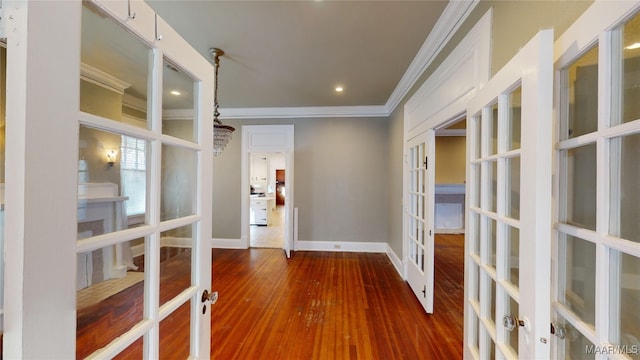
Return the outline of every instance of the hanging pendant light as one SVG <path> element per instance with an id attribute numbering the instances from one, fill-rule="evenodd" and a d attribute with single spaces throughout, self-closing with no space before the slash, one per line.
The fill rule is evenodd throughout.
<path id="1" fill-rule="evenodd" d="M 219 58 L 225 54 L 223 50 L 216 48 L 211 48 L 209 51 L 214 61 L 215 80 L 214 97 L 214 155 L 217 156 L 223 151 L 231 138 L 232 134 L 235 129 L 234 127 L 222 124 L 218 118 L 220 114 L 219 111 L 219 105 L 217 96 L 218 90 L 218 80 Z"/>

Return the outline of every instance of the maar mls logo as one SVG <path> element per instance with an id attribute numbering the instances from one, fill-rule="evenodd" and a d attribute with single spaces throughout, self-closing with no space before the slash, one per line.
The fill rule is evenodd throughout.
<path id="1" fill-rule="evenodd" d="M 635 355 L 640 354 L 640 345 L 585 345 L 585 353 L 592 355 Z"/>

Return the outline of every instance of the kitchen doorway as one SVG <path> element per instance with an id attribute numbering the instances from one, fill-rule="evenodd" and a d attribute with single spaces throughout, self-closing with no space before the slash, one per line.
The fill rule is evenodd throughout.
<path id="1" fill-rule="evenodd" d="M 286 158 L 284 153 L 250 153 L 250 197 L 249 220 L 250 225 L 249 240 L 249 247 L 258 248 L 283 248 L 285 237 L 286 176 Z"/>
<path id="2" fill-rule="evenodd" d="M 284 170 L 284 182 L 280 188 L 285 199 L 284 204 L 281 208 L 282 214 L 282 247 L 287 257 L 291 257 L 291 252 L 294 248 L 295 223 L 294 214 L 294 125 L 244 125 L 242 129 L 242 156 L 241 189 L 242 198 L 241 215 L 243 247 L 248 248 L 252 247 L 252 230 L 262 229 L 251 224 L 252 214 L 260 218 L 252 220 L 263 222 L 262 226 L 267 225 L 271 219 L 272 226 L 277 218 L 268 219 L 266 215 L 278 215 L 278 208 L 275 204 L 275 194 L 277 185 L 275 170 Z M 252 202 L 255 206 L 251 212 Z M 252 174 L 251 168 L 256 169 Z M 273 165 L 270 158 L 274 158 Z M 272 201 L 269 195 L 274 196 Z M 271 212 L 267 213 L 270 208 Z"/>

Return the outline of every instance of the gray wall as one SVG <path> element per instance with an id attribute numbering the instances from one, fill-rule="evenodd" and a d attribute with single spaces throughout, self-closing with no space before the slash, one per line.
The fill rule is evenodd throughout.
<path id="1" fill-rule="evenodd" d="M 541 29 L 548 28 L 554 28 L 556 38 L 566 30 L 590 5 L 593 1 L 481 1 L 431 65 L 427 69 L 391 115 L 390 120 L 390 150 L 389 169 L 392 170 L 389 175 L 389 245 L 398 256 L 402 255 L 402 211 L 398 203 L 402 198 L 403 119 L 404 115 L 403 108 L 406 102 L 445 59 L 476 23 L 489 9 L 493 8 L 491 67 L 491 75 L 495 74 L 502 67 Z"/>
<path id="2" fill-rule="evenodd" d="M 402 206 L 403 110 L 405 103 L 490 7 L 494 7 L 493 41 L 491 71 L 494 75 L 540 29 L 553 27 L 557 38 L 593 1 L 481 1 L 441 53 L 420 78 L 388 119 L 309 119 L 224 121 L 238 128 L 226 150 L 214 160 L 214 206 L 213 233 L 215 238 L 239 239 L 240 235 L 240 126 L 244 124 L 295 124 L 295 205 L 300 212 L 299 240 L 342 241 L 387 241 L 398 256 L 402 256 Z"/>
<path id="3" fill-rule="evenodd" d="M 214 159 L 214 191 L 213 238 L 239 239 L 241 230 L 240 220 L 240 190 L 241 125 L 295 124 L 294 181 L 294 206 L 299 210 L 299 240 L 318 241 L 388 242 L 388 174 L 389 124 L 387 118 L 331 118 L 325 119 L 250 120 L 228 120 L 223 123 L 237 127 L 233 138 L 223 153 Z"/>

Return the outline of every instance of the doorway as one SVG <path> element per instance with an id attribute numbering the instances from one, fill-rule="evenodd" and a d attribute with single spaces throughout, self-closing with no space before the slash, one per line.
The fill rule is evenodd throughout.
<path id="1" fill-rule="evenodd" d="M 254 222 L 261 221 L 263 226 L 268 224 L 269 220 L 266 215 L 272 215 L 274 212 L 266 213 L 268 211 L 277 211 L 275 192 L 278 187 L 275 170 L 284 170 L 284 183 L 279 187 L 283 194 L 285 201 L 281 208 L 282 214 L 282 247 L 289 258 L 293 249 L 294 229 L 294 201 L 293 197 L 294 179 L 294 125 L 247 125 L 242 128 L 241 200 L 241 235 L 245 248 L 252 247 L 252 229 L 259 229 L 252 224 L 252 213 Z M 255 207 L 252 212 L 252 203 Z M 251 168 L 255 169 L 252 174 Z"/>
<path id="2" fill-rule="evenodd" d="M 250 197 L 249 220 L 250 225 L 249 240 L 249 246 L 256 248 L 284 248 L 285 227 L 286 185 L 286 158 L 284 153 L 250 153 Z"/>

